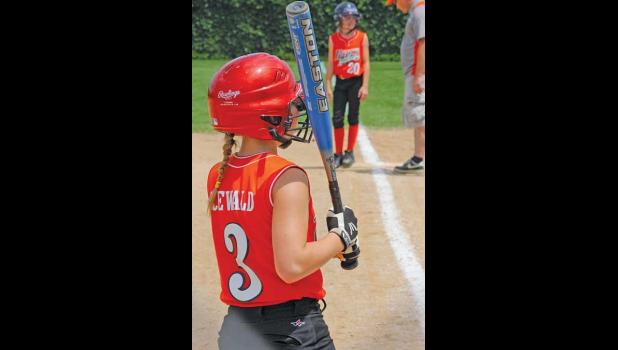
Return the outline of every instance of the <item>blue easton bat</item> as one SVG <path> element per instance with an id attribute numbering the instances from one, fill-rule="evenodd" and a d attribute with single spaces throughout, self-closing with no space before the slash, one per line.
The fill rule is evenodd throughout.
<path id="1" fill-rule="evenodd" d="M 289 4 L 286 9 L 289 28 L 294 52 L 305 97 L 307 112 L 326 172 L 334 213 L 344 212 L 333 162 L 333 146 L 331 122 L 325 86 L 323 82 L 323 74 L 321 66 L 309 6 L 305 1 L 296 1 Z"/>
<path id="2" fill-rule="evenodd" d="M 305 97 L 307 112 L 326 172 L 334 213 L 342 213 L 344 209 L 342 202 L 333 161 L 333 146 L 331 122 L 327 97 L 323 77 L 323 73 L 319 55 L 309 7 L 305 1 L 296 1 L 291 3 L 286 7 L 286 11 L 292 44 Z M 341 262 L 342 268 L 349 270 L 358 267 L 357 259 L 350 262 Z"/>

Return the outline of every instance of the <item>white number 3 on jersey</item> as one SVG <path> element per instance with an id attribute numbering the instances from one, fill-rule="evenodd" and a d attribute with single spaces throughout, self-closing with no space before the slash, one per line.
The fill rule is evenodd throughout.
<path id="1" fill-rule="evenodd" d="M 224 230 L 224 240 L 226 248 L 229 253 L 234 253 L 234 246 L 230 236 L 234 236 L 235 238 L 238 251 L 236 259 L 236 263 L 246 272 L 249 277 L 250 282 L 248 287 L 243 290 L 244 278 L 242 274 L 238 272 L 233 273 L 228 280 L 228 287 L 230 292 L 234 298 L 242 302 L 246 302 L 254 299 L 262 292 L 262 283 L 258 277 L 252 269 L 243 262 L 248 252 L 248 242 L 247 237 L 242 227 L 235 223 L 229 223 Z"/>

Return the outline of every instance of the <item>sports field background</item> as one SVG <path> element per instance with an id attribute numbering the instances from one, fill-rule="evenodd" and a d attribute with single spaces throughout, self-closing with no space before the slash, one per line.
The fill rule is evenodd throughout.
<path id="1" fill-rule="evenodd" d="M 424 333 L 425 199 L 424 171 L 403 175 L 393 173 L 392 168 L 410 157 L 413 151 L 414 132 L 401 127 L 400 112 L 403 96 L 403 76 L 399 62 L 372 62 L 368 99 L 361 104 L 360 119 L 363 126 L 355 149 L 356 163 L 350 168 L 338 168 L 337 175 L 344 204 L 353 208 L 359 220 L 359 234 L 362 251 L 357 269 L 350 271 L 342 270 L 337 259 L 333 259 L 322 267 L 328 307 L 323 314 L 338 350 L 408 349 L 425 350 Z M 211 130 L 206 95 L 212 75 L 227 61 L 194 59 L 192 63 L 192 329 L 192 350 L 216 349 L 219 329 L 228 307 L 219 300 L 220 284 L 207 205 L 205 182 L 209 169 L 222 158 L 223 135 Z M 325 213 L 332 204 L 321 158 L 316 144 L 296 144 L 279 152 L 283 157 L 303 166 L 309 176 L 319 238 L 326 234 Z M 362 149 L 371 144 L 375 156 L 366 158 Z M 298 71 L 294 62 L 288 62 L 296 75 Z M 411 274 L 409 266 L 418 266 Z M 384 212 L 394 215 L 385 217 Z"/>
<path id="2" fill-rule="evenodd" d="M 371 68 L 368 99 L 361 103 L 360 120 L 362 124 L 369 127 L 384 128 L 396 128 L 401 126 L 400 113 L 403 96 L 403 73 L 399 62 L 375 62 L 371 61 Z M 207 132 L 211 130 L 206 97 L 209 83 L 213 75 L 227 60 L 215 60 L 193 59 L 192 64 L 192 132 Z M 298 70 L 295 62 L 288 62 L 298 81 Z"/>

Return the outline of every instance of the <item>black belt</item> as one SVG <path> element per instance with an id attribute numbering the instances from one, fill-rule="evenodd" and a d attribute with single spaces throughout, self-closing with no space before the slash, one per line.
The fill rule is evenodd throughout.
<path id="1" fill-rule="evenodd" d="M 265 306 L 251 307 L 247 307 L 229 306 L 229 313 L 247 318 L 261 318 L 265 316 L 274 315 L 282 316 L 283 315 L 303 315 L 308 313 L 315 308 L 319 309 L 318 299 L 304 298 L 299 300 L 293 300 L 278 304 Z"/>

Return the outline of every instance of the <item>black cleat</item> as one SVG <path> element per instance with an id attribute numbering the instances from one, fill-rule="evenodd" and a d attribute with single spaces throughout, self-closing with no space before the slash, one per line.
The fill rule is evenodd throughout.
<path id="1" fill-rule="evenodd" d="M 343 156 L 342 154 L 337 154 L 335 153 L 333 157 L 333 164 L 335 168 L 339 168 L 342 164 L 342 160 Z"/>
<path id="2" fill-rule="evenodd" d="M 346 150 L 343 156 L 342 160 L 342 164 L 344 168 L 349 168 L 355 161 L 353 151 Z"/>

